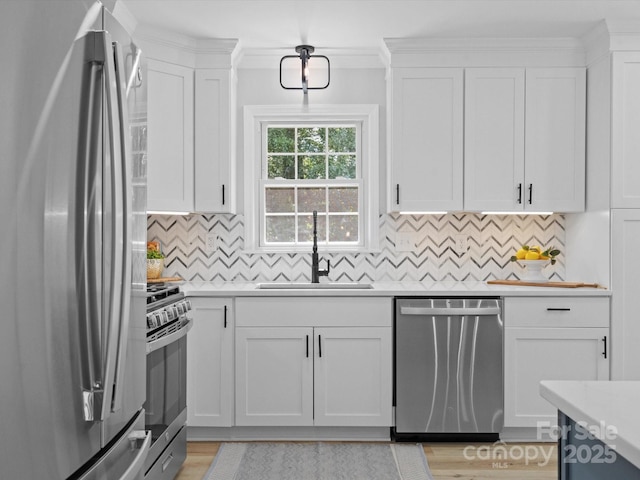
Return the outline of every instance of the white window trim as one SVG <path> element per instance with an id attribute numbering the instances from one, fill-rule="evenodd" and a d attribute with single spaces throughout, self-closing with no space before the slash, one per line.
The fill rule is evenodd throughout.
<path id="1" fill-rule="evenodd" d="M 260 204 L 259 199 L 262 162 L 261 156 L 262 142 L 262 124 L 274 122 L 352 122 L 361 124 L 362 146 L 361 159 L 364 207 L 362 214 L 364 242 L 364 246 L 319 246 L 319 250 L 330 252 L 349 252 L 358 253 L 379 250 L 379 228 L 378 221 L 379 185 L 379 105 L 265 105 L 244 107 L 244 179 L 245 251 L 249 253 L 306 252 L 310 249 L 303 246 L 260 246 L 259 227 Z"/>

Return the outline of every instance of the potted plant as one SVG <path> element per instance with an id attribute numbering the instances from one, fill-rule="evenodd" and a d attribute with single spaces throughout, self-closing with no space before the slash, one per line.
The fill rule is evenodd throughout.
<path id="1" fill-rule="evenodd" d="M 164 256 L 160 250 L 159 242 L 151 241 L 153 242 L 147 242 L 147 279 L 156 279 L 160 277 L 164 268 Z"/>

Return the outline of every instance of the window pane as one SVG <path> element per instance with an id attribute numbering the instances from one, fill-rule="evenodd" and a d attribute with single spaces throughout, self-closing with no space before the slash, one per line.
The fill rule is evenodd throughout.
<path id="1" fill-rule="evenodd" d="M 298 128 L 298 152 L 303 153 L 316 153 L 325 151 L 325 144 L 326 128 L 322 127 L 316 127 L 312 128 Z"/>
<path id="2" fill-rule="evenodd" d="M 295 128 L 268 128 L 267 133 L 267 152 L 290 153 L 295 152 Z"/>
<path id="3" fill-rule="evenodd" d="M 329 212 L 358 212 L 358 187 L 342 187 L 340 188 L 329 188 Z"/>
<path id="4" fill-rule="evenodd" d="M 265 218 L 266 230 L 266 242 L 293 242 L 295 238 L 295 225 L 294 216 L 268 216 Z"/>
<path id="5" fill-rule="evenodd" d="M 344 127 L 340 128 L 328 128 L 328 144 L 329 152 L 356 152 L 356 131 L 355 127 Z"/>
<path id="6" fill-rule="evenodd" d="M 265 194 L 265 205 L 267 213 L 271 213 L 294 212 L 295 210 L 294 188 L 267 188 Z"/>
<path id="7" fill-rule="evenodd" d="M 295 158 L 293 155 L 289 156 L 279 155 L 272 155 L 267 158 L 268 168 L 268 178 L 276 178 L 295 179 Z"/>
<path id="8" fill-rule="evenodd" d="M 337 215 L 329 217 L 329 242 L 358 242 L 358 215 Z"/>
<path id="9" fill-rule="evenodd" d="M 358 180 L 362 166 L 359 154 L 359 126 L 352 123 L 313 124 L 309 123 L 295 124 L 273 123 L 266 126 L 266 150 L 263 154 L 263 174 L 262 229 L 261 236 L 265 245 L 294 245 L 300 243 L 308 245 L 313 241 L 311 211 L 318 211 L 318 241 L 324 245 L 335 243 L 360 244 L 359 226 L 363 208 L 361 190 L 362 186 Z"/>
<path id="10" fill-rule="evenodd" d="M 330 155 L 328 162 L 328 178 L 333 179 L 337 178 L 356 179 L 356 155 Z"/>
<path id="11" fill-rule="evenodd" d="M 298 179 L 326 179 L 326 157 L 323 155 L 315 155 L 313 156 L 298 157 Z"/>
<path id="12" fill-rule="evenodd" d="M 321 187 L 322 188 L 298 188 L 298 212 L 311 212 L 315 211 L 322 212 L 326 212 L 326 189 Z"/>
<path id="13" fill-rule="evenodd" d="M 298 226 L 299 230 L 298 235 L 298 242 L 313 242 L 313 215 L 299 215 Z M 318 242 L 324 242 L 326 239 L 326 215 L 318 214 L 317 221 L 317 236 Z"/>

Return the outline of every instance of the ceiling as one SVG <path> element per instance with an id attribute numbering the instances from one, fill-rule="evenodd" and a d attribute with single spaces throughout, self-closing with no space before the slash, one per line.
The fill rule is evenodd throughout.
<path id="1" fill-rule="evenodd" d="M 383 38 L 430 37 L 580 37 L 604 19 L 619 19 L 640 21 L 640 0 L 119 0 L 141 24 L 196 38 L 237 38 L 242 49 L 275 49 L 288 48 L 303 43 L 314 45 L 317 50 L 348 48 L 380 48 Z"/>

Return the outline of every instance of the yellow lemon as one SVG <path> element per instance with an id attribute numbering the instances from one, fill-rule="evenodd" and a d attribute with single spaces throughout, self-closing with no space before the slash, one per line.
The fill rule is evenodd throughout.
<path id="1" fill-rule="evenodd" d="M 533 246 L 529 248 L 529 251 L 533 251 L 537 253 L 541 253 L 542 251 L 541 247 L 539 246 Z"/>
<path id="2" fill-rule="evenodd" d="M 525 249 L 521 248 L 516 252 L 516 258 L 519 260 L 525 259 L 527 252 Z"/>
<path id="3" fill-rule="evenodd" d="M 526 253 L 525 258 L 525 260 L 538 260 L 540 259 L 540 255 L 538 252 L 530 250 Z"/>

